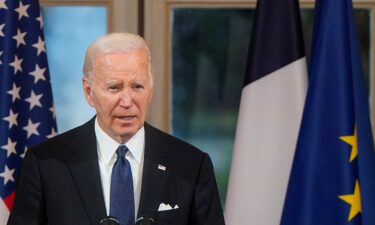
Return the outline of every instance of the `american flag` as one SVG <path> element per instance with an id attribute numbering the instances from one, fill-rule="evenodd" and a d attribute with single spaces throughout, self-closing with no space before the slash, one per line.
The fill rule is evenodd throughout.
<path id="1" fill-rule="evenodd" d="M 55 135 L 57 130 L 46 54 L 43 31 L 42 30 L 43 23 L 38 0 L 0 0 L 0 120 L 0 225 L 6 224 L 13 202 L 15 187 L 15 182 L 20 172 L 21 164 L 27 148 Z"/>

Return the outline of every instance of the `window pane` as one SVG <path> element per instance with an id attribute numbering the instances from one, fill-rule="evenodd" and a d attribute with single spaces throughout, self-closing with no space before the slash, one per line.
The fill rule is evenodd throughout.
<path id="1" fill-rule="evenodd" d="M 253 11 L 248 9 L 187 9 L 175 8 L 173 12 L 172 80 L 173 84 L 172 105 L 172 130 L 175 135 L 191 143 L 209 153 L 213 161 L 217 180 L 222 201 L 224 201 L 228 180 L 234 136 L 243 81 L 251 28 Z"/>
<path id="2" fill-rule="evenodd" d="M 54 7 L 44 6 L 42 11 L 44 22 L 44 28 L 47 50 L 47 54 L 52 84 L 58 129 L 59 133 L 81 124 L 89 119 L 95 114 L 93 109 L 89 106 L 84 97 L 81 81 L 82 75 L 82 68 L 84 59 L 85 51 L 89 44 L 99 36 L 104 35 L 107 29 L 107 12 L 105 7 L 97 6 L 52 6 Z"/>
<path id="3" fill-rule="evenodd" d="M 370 37 L 370 10 L 368 9 L 356 9 L 354 14 L 357 28 L 358 38 L 360 51 L 365 79 L 365 83 L 367 87 L 368 91 L 370 88 Z"/>

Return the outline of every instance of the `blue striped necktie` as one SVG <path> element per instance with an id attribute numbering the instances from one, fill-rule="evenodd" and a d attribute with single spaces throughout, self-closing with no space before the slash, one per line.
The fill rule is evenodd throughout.
<path id="1" fill-rule="evenodd" d="M 131 169 L 129 161 L 124 157 L 128 149 L 125 145 L 120 145 L 116 151 L 117 155 L 117 159 L 113 167 L 112 172 L 111 178 L 110 199 L 110 215 L 118 219 L 121 225 L 134 225 L 134 201 L 133 182 Z"/>

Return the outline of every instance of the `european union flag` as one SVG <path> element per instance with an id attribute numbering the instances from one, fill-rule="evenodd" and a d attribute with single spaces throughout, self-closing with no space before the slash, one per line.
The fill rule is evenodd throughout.
<path id="1" fill-rule="evenodd" d="M 353 17 L 353 9 L 351 0 L 316 0 L 316 16 L 311 57 L 309 86 L 301 128 L 287 193 L 281 224 L 286 225 L 335 225 L 354 224 L 371 225 L 375 224 L 375 156 L 369 114 L 368 98 L 365 92 L 362 68 Z"/>

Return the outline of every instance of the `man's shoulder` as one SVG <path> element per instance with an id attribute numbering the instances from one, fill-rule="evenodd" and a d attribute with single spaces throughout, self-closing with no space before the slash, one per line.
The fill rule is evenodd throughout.
<path id="1" fill-rule="evenodd" d="M 84 124 L 62 133 L 57 135 L 56 136 L 46 140 L 45 141 L 34 146 L 29 149 L 31 149 L 39 154 L 57 154 L 67 150 L 73 145 L 75 145 L 78 143 L 86 142 L 94 137 L 94 142 L 95 140 L 94 123 L 94 119 L 92 119 Z"/>
<path id="2" fill-rule="evenodd" d="M 188 157 L 201 158 L 205 153 L 201 150 L 195 146 L 179 138 L 165 132 L 155 127 L 154 127 L 147 123 L 145 123 L 145 133 L 146 145 L 150 145 L 155 146 L 161 151 L 166 154 L 170 153 L 177 156 L 182 157 Z"/>

